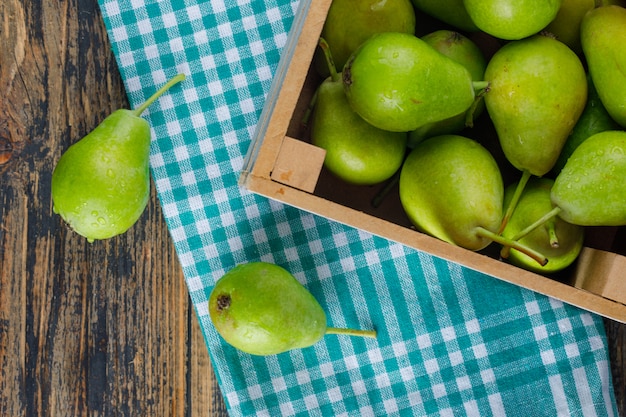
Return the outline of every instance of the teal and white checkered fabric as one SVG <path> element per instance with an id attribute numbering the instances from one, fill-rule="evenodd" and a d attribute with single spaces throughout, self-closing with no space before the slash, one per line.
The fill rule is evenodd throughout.
<path id="1" fill-rule="evenodd" d="M 187 80 L 172 89 L 144 113 L 153 128 L 151 167 L 157 191 L 231 416 L 611 416 L 616 414 L 603 325 L 600 317 L 389 241 L 249 193 L 236 184 L 294 16 L 299 11 L 297 0 L 98 0 L 132 105 L 136 106 L 179 71 L 187 74 Z M 330 335 L 313 347 L 264 358 L 241 353 L 224 343 L 210 323 L 206 302 L 214 281 L 236 264 L 256 260 L 272 261 L 290 270 L 316 297 L 328 313 L 329 326 L 377 328 L 379 336 L 376 340 Z"/>

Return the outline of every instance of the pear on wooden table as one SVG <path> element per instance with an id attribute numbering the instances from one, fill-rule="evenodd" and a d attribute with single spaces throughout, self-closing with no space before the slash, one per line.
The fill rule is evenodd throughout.
<path id="1" fill-rule="evenodd" d="M 309 347 L 318 342 L 327 334 L 340 334 L 376 338 L 376 331 L 336 328 L 327 326 L 327 317 L 322 307 L 310 292 L 287 270 L 275 264 L 264 262 L 249 262 L 235 266 L 218 279 L 209 296 L 208 306 L 210 318 L 217 331 L 227 343 L 244 352 L 261 356 L 278 354 L 291 350 Z"/>
<path id="2" fill-rule="evenodd" d="M 566 222 L 558 216 L 542 221 L 543 216 L 552 210 L 551 193 L 554 180 L 546 178 L 531 178 L 524 189 L 513 214 L 502 233 L 504 237 L 517 241 L 545 255 L 548 260 L 547 264 L 542 266 L 533 259 L 518 250 L 504 247 L 501 253 L 503 258 L 507 258 L 511 263 L 528 270 L 544 274 L 551 274 L 565 269 L 576 260 L 583 246 L 584 230 L 582 226 L 574 225 Z M 514 183 L 505 188 L 504 203 L 505 207 L 511 202 L 518 185 Z"/>
<path id="3" fill-rule="evenodd" d="M 333 0 L 328 11 L 322 30 L 321 37 L 327 41 L 337 69 L 341 71 L 351 53 L 373 34 L 384 32 L 400 32 L 414 34 L 416 27 L 416 19 L 415 12 L 410 0 Z M 330 75 L 323 52 L 318 49 L 315 54 L 315 68 L 324 78 Z"/>
<path id="4" fill-rule="evenodd" d="M 599 96 L 606 109 L 613 119 L 626 129 L 626 47 L 626 8 L 615 5 L 609 5 L 596 8 L 587 13 L 583 19 L 580 30 L 581 34 L 581 43 L 590 73 Z"/>
<path id="5" fill-rule="evenodd" d="M 89 242 L 102 239 L 107 239 L 125 232 L 138 220 L 147 205 L 150 190 L 149 157 L 151 137 L 149 123 L 140 116 L 146 108 L 173 85 L 185 79 L 184 74 L 178 74 L 161 88 L 136 110 L 118 109 L 106 118 L 92 131 L 83 138 L 69 147 L 60 158 L 53 172 L 51 186 L 51 191 L 54 212 L 59 214 L 75 232 L 87 238 Z"/>
<path id="6" fill-rule="evenodd" d="M 502 216 L 504 186 L 498 164 L 488 150 L 474 140 L 458 135 L 443 135 L 423 140 L 409 153 L 401 170 L 399 182 L 399 191 L 401 203 L 408 217 L 417 229 L 446 242 L 474 251 L 481 250 L 495 241 L 501 244 L 517 248 L 543 264 L 547 261 L 543 255 L 497 234 Z"/>

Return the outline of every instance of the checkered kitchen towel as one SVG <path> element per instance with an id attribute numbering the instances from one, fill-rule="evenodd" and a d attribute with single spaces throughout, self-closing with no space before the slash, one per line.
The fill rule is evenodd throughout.
<path id="1" fill-rule="evenodd" d="M 616 414 L 603 325 L 599 317 L 432 256 L 252 194 L 238 187 L 238 178 L 292 23 L 307 0 L 225 0 L 98 0 L 132 105 L 138 105 L 178 71 L 189 76 L 144 113 L 153 128 L 151 167 L 157 191 L 231 416 L 506 416 L 608 416 Z M 254 357 L 227 346 L 212 327 L 207 311 L 207 298 L 216 279 L 238 263 L 261 260 L 273 262 L 286 267 L 313 293 L 328 313 L 329 326 L 376 328 L 380 336 L 375 340 L 330 335 L 313 347 L 269 357 Z"/>

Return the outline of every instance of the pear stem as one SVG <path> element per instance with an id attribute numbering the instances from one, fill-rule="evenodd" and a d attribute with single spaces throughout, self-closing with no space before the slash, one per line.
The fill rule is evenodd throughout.
<path id="1" fill-rule="evenodd" d="M 374 330 L 366 330 L 352 329 L 342 328 L 328 327 L 326 330 L 326 334 L 333 334 L 342 335 L 355 336 L 373 338 L 377 338 L 377 332 Z"/>
<path id="2" fill-rule="evenodd" d="M 307 127 L 314 108 L 316 104 L 318 95 L 319 89 L 316 89 L 314 92 L 312 97 L 303 115 L 301 122 L 303 127 Z"/>
<path id="3" fill-rule="evenodd" d="M 524 170 L 516 188 L 512 198 L 508 206 L 504 215 L 499 229 L 497 233 L 500 234 L 502 233 L 509 221 L 512 216 L 522 194 L 524 189 L 532 174 L 528 170 Z"/>
<path id="4" fill-rule="evenodd" d="M 138 117 L 155 101 L 165 92 L 171 88 L 174 85 L 184 80 L 186 77 L 184 73 L 180 73 L 171 79 L 156 92 L 150 97 L 140 106 L 137 109 L 133 110 L 133 114 Z"/>
<path id="5" fill-rule="evenodd" d="M 548 223 L 547 225 L 549 237 L 550 238 L 549 242 L 551 247 L 555 249 L 559 248 L 560 243 L 558 237 L 556 233 L 556 222 L 552 218 Z"/>
<path id="6" fill-rule="evenodd" d="M 486 82 L 474 82 L 473 84 L 476 91 L 479 91 L 475 94 L 475 98 L 469 108 L 466 112 L 465 119 L 465 126 L 471 128 L 473 127 L 474 123 L 474 115 L 479 104 L 484 98 L 485 94 L 489 91 L 490 83 L 485 81 Z M 486 84 L 483 89 L 477 90 L 475 87 L 483 83 L 487 83 Z"/>
<path id="7" fill-rule="evenodd" d="M 327 42 L 324 38 L 320 37 L 318 42 L 319 48 L 323 51 L 327 64 L 330 74 L 331 79 L 334 83 L 340 81 L 340 76 L 337 71 L 331 54 L 329 46 Z M 316 103 L 319 89 L 316 89 L 306 109 L 301 121 L 302 125 L 305 127 L 307 126 Z"/>
<path id="8" fill-rule="evenodd" d="M 477 235 L 491 240 L 504 246 L 509 246 L 525 254 L 533 259 L 538 262 L 541 266 L 545 266 L 548 263 L 548 259 L 542 254 L 535 250 L 524 245 L 519 242 L 506 238 L 499 234 L 497 234 L 482 227 L 476 227 L 476 233 Z"/>
<path id="9" fill-rule="evenodd" d="M 477 91 L 483 90 L 488 88 L 490 84 L 490 82 L 488 81 L 472 81 L 472 85 L 474 90 Z"/>
<path id="10" fill-rule="evenodd" d="M 330 48 L 327 42 L 324 38 L 320 37 L 318 43 L 324 54 L 326 61 L 330 74 L 330 76 L 333 82 L 336 82 L 340 80 L 340 77 L 335 64 L 331 53 Z"/>
<path id="11" fill-rule="evenodd" d="M 553 219 L 561 211 L 561 207 L 555 207 L 540 218 L 519 232 L 510 239 L 516 241 L 521 239 L 530 233 L 537 228 Z M 550 239 L 550 243 L 552 247 L 558 247 L 558 239 L 555 232 L 554 223 L 552 222 L 548 226 L 551 231 L 549 229 Z M 506 259 L 508 256 L 509 247 L 505 246 L 501 252 L 501 256 Z"/>
<path id="12" fill-rule="evenodd" d="M 524 237 L 531 232 L 540 226 L 552 219 L 561 212 L 562 209 L 559 207 L 555 207 L 540 218 L 524 229 L 516 234 L 512 239 L 514 240 L 518 240 Z"/>

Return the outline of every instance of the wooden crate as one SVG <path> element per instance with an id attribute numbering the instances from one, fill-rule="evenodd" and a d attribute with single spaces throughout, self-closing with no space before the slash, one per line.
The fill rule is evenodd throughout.
<path id="1" fill-rule="evenodd" d="M 384 185 L 374 186 L 354 186 L 339 182 L 323 168 L 325 150 L 310 144 L 307 130 L 301 122 L 320 79 L 311 64 L 331 0 L 301 0 L 288 41 L 285 48 L 241 174 L 240 184 L 250 191 L 351 226 L 482 272 L 494 277 L 555 298 L 620 322 L 626 322 L 626 285 L 622 282 L 626 277 L 626 233 L 623 227 L 600 227 L 587 229 L 585 246 L 577 262 L 565 271 L 551 278 L 521 269 L 498 259 L 499 248 L 492 245 L 482 252 L 474 252 L 447 243 L 417 231 L 412 226 L 393 191 L 377 208 L 370 203 Z"/>

